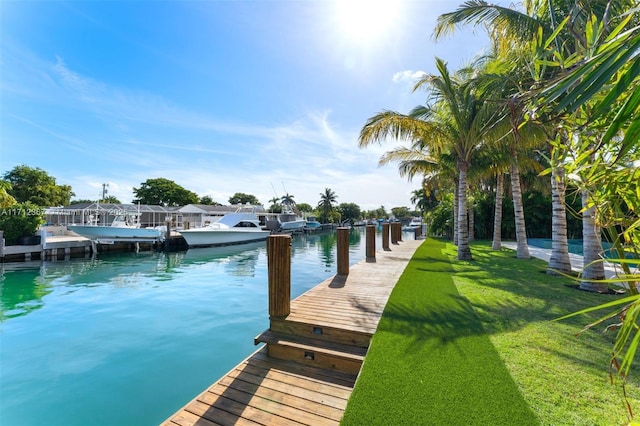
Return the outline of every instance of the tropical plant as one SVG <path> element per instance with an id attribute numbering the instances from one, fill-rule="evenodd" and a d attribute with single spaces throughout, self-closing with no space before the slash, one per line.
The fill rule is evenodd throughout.
<path id="1" fill-rule="evenodd" d="M 548 47 L 547 39 L 552 43 L 557 53 L 567 58 L 584 48 L 587 40 L 578 36 L 588 24 L 592 16 L 603 16 L 623 10 L 632 4 L 627 1 L 610 2 L 602 0 L 579 0 L 572 2 L 529 0 L 523 2 L 524 12 L 478 0 L 471 0 L 466 2 L 455 11 L 440 16 L 434 33 L 437 38 L 452 32 L 456 25 L 473 23 L 487 26 L 494 41 L 494 46 L 503 52 L 507 52 L 512 59 L 505 62 L 514 66 L 513 70 L 524 70 L 529 76 L 519 74 L 519 95 L 515 93 L 511 99 L 515 101 L 514 105 L 523 105 L 519 100 L 523 93 L 551 78 L 559 70 L 547 66 L 547 61 L 554 59 L 543 46 Z M 551 172 L 553 199 L 553 234 L 552 251 L 548 272 L 553 273 L 557 271 L 568 273 L 571 269 L 568 253 L 566 222 L 566 214 L 564 203 L 565 174 L 562 164 L 552 161 Z M 557 130 L 564 127 L 559 125 L 558 117 L 547 115 L 541 120 L 550 123 L 556 121 L 556 131 L 551 132 L 549 140 L 566 139 L 566 134 L 561 130 L 556 134 Z M 561 145 L 551 157 L 552 160 L 561 159 L 564 154 Z M 557 25 L 561 21 L 565 25 Z M 519 136 L 517 131 L 513 134 Z"/>
<path id="2" fill-rule="evenodd" d="M 417 175 L 421 174 L 423 176 L 422 185 L 422 191 L 426 194 L 427 191 L 434 196 L 434 201 L 436 202 L 444 188 L 454 188 L 454 193 L 457 194 L 457 175 L 456 162 L 453 155 L 443 152 L 426 149 L 421 140 L 417 140 L 412 143 L 410 147 L 401 146 L 387 152 L 380 158 L 379 163 L 380 166 L 393 162 L 398 164 L 398 171 L 401 177 L 406 176 L 410 182 Z M 457 197 L 454 206 L 455 211 L 457 214 Z M 454 244 L 457 244 L 457 232 L 455 235 Z M 454 220 L 454 225 L 458 222 Z"/>
<path id="3" fill-rule="evenodd" d="M 437 75 L 425 75 L 414 85 L 414 90 L 425 89 L 429 95 L 429 102 L 424 106 L 417 107 L 407 115 L 389 111 L 384 111 L 370 118 L 360 132 L 359 143 L 360 147 L 365 147 L 373 143 L 381 143 L 389 137 L 421 143 L 426 153 L 449 152 L 456 158 L 458 170 L 458 191 L 457 195 L 459 208 L 457 219 L 458 260 L 471 260 L 472 256 L 469 244 L 469 234 L 466 209 L 468 185 L 467 178 L 473 155 L 483 144 L 488 131 L 492 113 L 491 108 L 481 99 L 471 82 L 469 70 L 464 69 L 452 76 L 443 60 L 436 59 Z"/>
<path id="4" fill-rule="evenodd" d="M 582 135 L 591 133 L 597 135 L 595 140 L 570 139 L 577 145 L 567 166 L 583 192 L 588 192 L 584 210 L 596 205 L 594 223 L 606 229 L 615 249 L 618 259 L 608 259 L 621 269 L 616 278 L 605 280 L 608 284 L 620 283 L 627 290 L 629 297 L 576 313 L 572 315 L 600 309 L 615 309 L 600 320 L 588 325 L 586 329 L 610 321 L 614 322 L 606 328 L 617 330 L 610 366 L 616 370 L 624 385 L 635 357 L 639 342 L 640 295 L 638 289 L 640 274 L 629 266 L 636 261 L 627 259 L 627 250 L 638 256 L 640 252 L 640 192 L 638 186 L 640 179 L 640 156 L 637 143 L 640 132 L 640 121 L 635 118 L 640 112 L 640 61 L 638 55 L 640 48 L 640 9 L 630 7 L 628 2 L 620 2 L 615 5 L 625 4 L 628 9 L 613 19 L 620 24 L 614 27 L 607 25 L 610 21 L 609 15 L 596 15 L 583 33 L 590 46 L 582 56 L 571 58 L 572 66 L 563 66 L 563 71 L 558 78 L 544 86 L 536 99 L 535 109 L 546 108 L 563 117 L 569 123 L 582 124 L 575 130 Z M 565 58 L 556 48 L 556 58 Z"/>
<path id="5" fill-rule="evenodd" d="M 427 213 L 427 220 L 429 224 L 429 234 L 437 236 L 443 236 L 447 238 L 451 238 L 454 231 L 453 223 L 454 221 L 454 214 L 453 203 L 454 195 L 451 193 L 447 193 L 442 198 L 436 208 Z"/>
<path id="6" fill-rule="evenodd" d="M 435 191 L 426 191 L 424 184 L 423 187 L 419 189 L 412 191 L 410 199 L 411 203 L 417 207 L 420 211 L 422 218 L 426 212 L 436 207 L 438 202 L 436 196 Z"/>
<path id="7" fill-rule="evenodd" d="M 288 193 L 285 194 L 285 195 L 280 198 L 281 205 L 285 206 L 289 206 L 291 209 L 295 209 L 296 205 L 296 203 L 294 199 L 294 196 Z"/>
<path id="8" fill-rule="evenodd" d="M 325 188 L 324 192 L 319 194 L 320 196 L 320 200 L 317 205 L 320 212 L 319 217 L 321 222 L 328 223 L 335 204 L 337 199 L 337 196 L 334 191 L 329 188 Z"/>
<path id="9" fill-rule="evenodd" d="M 278 197 L 274 197 L 269 200 L 270 205 L 269 208 L 269 212 L 274 213 L 280 213 L 281 211 L 280 198 Z"/>

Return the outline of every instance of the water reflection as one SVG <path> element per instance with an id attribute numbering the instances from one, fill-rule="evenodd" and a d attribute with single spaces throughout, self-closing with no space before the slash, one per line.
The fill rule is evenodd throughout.
<path id="1" fill-rule="evenodd" d="M 199 248 L 190 249 L 182 253 L 182 266 L 209 264 L 207 263 L 214 262 L 223 264 L 225 272 L 229 275 L 237 277 L 254 277 L 256 272 L 256 267 L 261 256 L 266 255 L 266 241 L 252 243 L 219 247 Z"/>
<path id="2" fill-rule="evenodd" d="M 266 242 L 219 247 L 190 249 L 184 252 L 166 253 L 151 252 L 129 253 L 106 253 L 94 258 L 8 264 L 2 264 L 0 271 L 0 321 L 30 313 L 44 306 L 43 298 L 57 288 L 63 288 L 66 294 L 85 288 L 107 286 L 119 288 L 134 288 L 152 283 L 156 285 L 177 280 L 195 268 L 222 268 L 224 275 L 235 278 L 256 276 L 256 269 L 265 267 L 266 262 L 259 263 L 266 258 Z M 336 232 L 323 232 L 315 234 L 292 236 L 292 264 L 306 268 L 314 264 L 321 267 L 326 272 L 331 273 L 336 263 Z M 352 250 L 357 250 L 362 243 L 363 233 L 356 229 L 350 232 L 349 243 Z"/>
<path id="3" fill-rule="evenodd" d="M 13 269 L 10 274 L 4 274 L 4 264 L 3 269 L 2 277 L 0 281 L 0 323 L 10 318 L 22 316 L 39 309 L 44 306 L 43 297 L 52 292 L 51 285 L 40 280 L 40 273 L 39 269 L 32 268 L 28 269 Z"/>
<path id="4" fill-rule="evenodd" d="M 133 288 L 150 283 L 150 277 L 155 283 L 175 280 L 190 268 L 205 264 L 216 263 L 223 267 L 225 275 L 239 277 L 253 277 L 261 254 L 267 253 L 265 242 L 212 248 L 191 249 L 185 252 L 169 253 L 143 252 L 139 253 L 105 254 L 98 257 L 63 261 L 52 261 L 2 264 L 0 271 L 0 321 L 28 314 L 44 306 L 43 298 L 57 288 L 64 288 L 64 293 L 68 294 L 80 289 L 93 287 L 108 286 L 120 288 Z"/>

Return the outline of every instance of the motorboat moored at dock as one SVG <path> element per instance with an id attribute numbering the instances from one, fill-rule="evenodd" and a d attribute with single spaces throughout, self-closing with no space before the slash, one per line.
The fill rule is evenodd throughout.
<path id="1" fill-rule="evenodd" d="M 314 232 L 322 229 L 322 223 L 318 222 L 316 217 L 314 216 L 309 216 L 306 218 L 306 222 L 304 226 L 304 230 L 308 232 Z"/>
<path id="2" fill-rule="evenodd" d="M 271 232 L 267 230 L 263 230 L 253 208 L 250 212 L 242 212 L 242 207 L 233 213 L 227 213 L 218 220 L 208 225 L 198 228 L 180 230 L 179 232 L 186 241 L 189 247 L 206 247 L 239 244 L 265 240 Z"/>
<path id="3" fill-rule="evenodd" d="M 128 215 L 122 214 L 116 216 L 110 225 L 101 225 L 92 223 L 86 224 L 73 224 L 67 225 L 67 229 L 90 240 L 101 243 L 126 242 L 154 242 L 164 240 L 164 232 L 163 227 L 145 228 L 141 228 L 135 219 Z"/>
<path id="4" fill-rule="evenodd" d="M 296 214 L 293 209 L 289 204 L 283 203 L 282 206 L 282 212 L 278 216 L 279 227 L 279 231 L 286 232 L 286 233 L 303 232 L 307 221 Z"/>

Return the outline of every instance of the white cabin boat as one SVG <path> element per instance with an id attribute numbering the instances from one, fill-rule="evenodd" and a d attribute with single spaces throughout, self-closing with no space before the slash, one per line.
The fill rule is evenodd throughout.
<path id="1" fill-rule="evenodd" d="M 316 231 L 322 229 L 322 226 L 315 216 L 308 216 L 306 220 L 306 223 L 304 227 L 305 231 L 310 232 Z"/>
<path id="2" fill-rule="evenodd" d="M 306 224 L 306 220 L 298 216 L 293 210 L 289 204 L 282 204 L 282 212 L 278 216 L 279 226 L 279 230 L 285 232 L 302 232 Z"/>
<path id="3" fill-rule="evenodd" d="M 207 247 L 240 244 L 264 240 L 271 234 L 268 230 L 263 230 L 257 217 L 254 210 L 250 212 L 241 212 L 242 208 L 233 213 L 227 213 L 218 220 L 204 227 L 184 230 L 179 230 L 180 234 L 184 237 L 189 247 Z"/>
<path id="4" fill-rule="evenodd" d="M 422 219 L 420 218 L 414 217 L 407 226 L 404 226 L 403 229 L 405 231 L 412 231 L 418 228 L 422 227 Z"/>
<path id="5" fill-rule="evenodd" d="M 79 235 L 87 238 L 93 241 L 106 243 L 119 242 L 150 242 L 161 241 L 164 237 L 164 232 L 163 227 L 149 228 L 141 228 L 135 217 L 126 214 L 116 215 L 116 216 L 110 225 L 99 225 L 94 223 L 74 225 L 75 224 L 67 225 L 67 229 Z"/>

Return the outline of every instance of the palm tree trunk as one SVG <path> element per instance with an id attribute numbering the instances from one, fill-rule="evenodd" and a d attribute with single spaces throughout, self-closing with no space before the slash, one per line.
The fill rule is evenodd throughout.
<path id="1" fill-rule="evenodd" d="M 469 244 L 469 231 L 467 217 L 467 209 L 465 208 L 467 199 L 467 178 L 468 164 L 463 161 L 459 161 L 458 204 L 458 219 L 457 223 L 458 233 L 458 260 L 473 260 Z"/>
<path id="2" fill-rule="evenodd" d="M 530 258 L 527 242 L 526 229 L 522 199 L 522 194 L 519 175 L 519 170 L 517 166 L 517 154 L 514 149 L 512 161 L 510 168 L 510 172 L 515 220 L 515 225 L 517 245 L 517 253 L 516 257 L 522 259 L 526 259 Z"/>
<path id="3" fill-rule="evenodd" d="M 458 218 L 459 210 L 459 201 L 458 197 L 459 191 L 458 186 L 458 182 L 455 182 L 454 187 L 453 213 L 453 244 L 457 246 L 458 244 L 458 226 L 459 222 Z"/>
<path id="4" fill-rule="evenodd" d="M 583 189 L 582 194 L 583 220 L 582 218 L 583 238 L 583 255 L 584 267 L 582 273 L 582 278 L 590 280 L 600 280 L 605 278 L 604 267 L 600 254 L 602 250 L 600 234 L 600 227 L 596 225 L 595 216 L 595 206 L 588 207 L 590 201 L 588 192 Z M 580 285 L 580 289 L 596 292 L 606 292 L 608 288 L 606 283 L 597 283 L 586 281 L 581 281 Z"/>
<path id="5" fill-rule="evenodd" d="M 468 208 L 468 217 L 469 225 L 468 223 L 469 235 L 469 241 L 474 241 L 475 239 L 475 216 L 474 207 L 472 203 Z"/>
<path id="6" fill-rule="evenodd" d="M 502 209 L 503 198 L 504 188 L 504 174 L 499 172 L 497 176 L 496 195 L 494 221 L 493 239 L 492 244 L 492 250 L 501 250 L 501 243 Z"/>
<path id="7" fill-rule="evenodd" d="M 552 202 L 552 250 L 546 274 L 555 275 L 559 272 L 567 274 L 571 273 L 571 265 L 568 251 L 567 230 L 566 210 L 565 201 L 565 168 L 556 164 L 552 164 L 551 180 Z"/>

